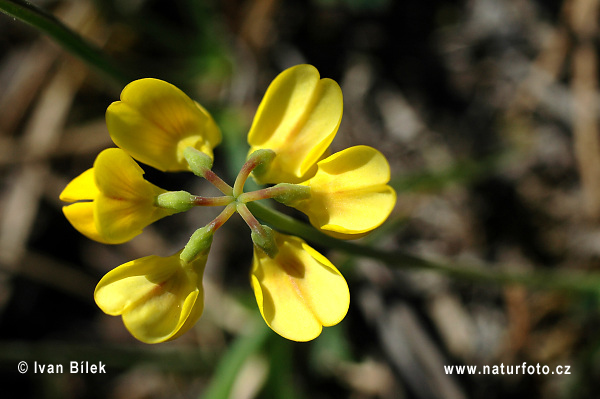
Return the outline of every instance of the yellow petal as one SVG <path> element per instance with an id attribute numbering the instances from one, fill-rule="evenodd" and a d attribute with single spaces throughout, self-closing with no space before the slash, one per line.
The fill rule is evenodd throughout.
<path id="1" fill-rule="evenodd" d="M 94 177 L 94 172 L 92 168 L 90 168 L 72 180 L 60 194 L 60 200 L 67 202 L 73 202 L 81 200 L 93 200 L 98 195 L 99 191 L 96 185 Z"/>
<path id="2" fill-rule="evenodd" d="M 379 226 L 388 218 L 396 203 L 396 193 L 387 183 L 390 177 L 390 170 L 388 162 L 380 152 L 368 146 L 355 146 L 334 154 L 318 163 L 318 170 L 314 177 L 303 183 L 311 188 L 311 198 L 292 205 L 309 216 L 311 224 L 326 233 L 333 236 L 346 239 L 357 238 L 364 235 Z"/>
<path id="3" fill-rule="evenodd" d="M 288 339 L 296 341 L 308 341 L 317 337 L 324 326 L 331 326 L 340 322 L 346 315 L 349 305 L 349 292 L 347 284 L 340 272 L 324 257 L 299 238 L 276 233 L 275 237 L 279 252 L 273 260 L 260 249 L 255 247 L 251 280 L 260 311 L 266 323 L 277 333 Z"/>
<path id="4" fill-rule="evenodd" d="M 157 79 L 140 79 L 128 84 L 121 93 L 121 101 L 114 102 L 108 108 L 106 114 L 107 127 L 114 142 L 137 160 L 163 171 L 180 171 L 189 170 L 182 151 L 187 146 L 191 146 L 213 157 L 212 149 L 221 142 L 221 134 L 213 119 L 206 110 L 175 86 Z"/>
<path id="5" fill-rule="evenodd" d="M 343 105 L 342 93 L 338 84 L 330 79 L 321 79 L 318 70 L 310 65 L 298 65 L 284 71 L 276 77 L 269 87 L 259 107 L 248 136 L 248 142 L 251 146 L 250 153 L 260 149 L 270 149 L 276 152 L 277 156 L 263 174 L 253 176 L 261 183 L 278 183 L 282 182 L 295 183 L 305 180 L 306 176 L 314 171 L 313 167 L 327 149 L 336 134 L 342 117 Z"/>
<path id="6" fill-rule="evenodd" d="M 98 232 L 94 219 L 94 202 L 79 202 L 64 207 L 62 208 L 65 216 L 77 231 L 89 238 L 96 241 L 107 244 L 114 244 L 119 242 L 112 242 Z"/>
<path id="7" fill-rule="evenodd" d="M 144 170 L 124 151 L 117 148 L 111 148 L 102 151 L 97 157 L 94 163 L 95 180 L 96 185 L 103 194 L 109 197 L 134 201 L 139 200 L 150 201 L 148 199 L 167 191 L 161 189 L 143 179 Z"/>
<path id="8" fill-rule="evenodd" d="M 202 275 L 206 261 L 206 256 L 202 256 L 187 265 L 178 258 L 181 251 L 169 257 L 149 256 L 126 263 L 114 269 L 103 277 L 98 284 L 94 294 L 97 305 L 108 315 L 122 315 L 124 324 L 134 337 L 146 343 L 155 343 L 173 339 L 190 329 L 202 314 L 203 302 Z"/>
<path id="9" fill-rule="evenodd" d="M 105 239 L 115 243 L 123 243 L 132 239 L 143 232 L 143 228 L 168 215 L 173 213 L 164 209 L 158 208 L 147 202 L 133 202 L 114 199 L 101 195 L 95 202 L 96 225 L 98 230 Z"/>
<path id="10" fill-rule="evenodd" d="M 166 191 L 150 183 L 143 179 L 143 170 L 124 150 L 113 148 L 102 151 L 98 156 L 94 164 L 95 178 L 97 186 L 101 192 L 94 201 L 94 212 L 97 229 L 105 239 L 115 243 L 126 242 L 141 233 L 143 228 L 161 218 L 174 213 L 175 211 L 157 207 L 155 203 L 156 197 Z"/>

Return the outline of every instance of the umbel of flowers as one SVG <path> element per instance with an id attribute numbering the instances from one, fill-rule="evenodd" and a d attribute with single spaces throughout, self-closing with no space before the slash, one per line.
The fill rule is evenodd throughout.
<path id="1" fill-rule="evenodd" d="M 132 82 L 123 89 L 120 100 L 107 107 L 106 120 L 111 138 L 118 147 L 101 151 L 91 168 L 72 180 L 61 193 L 61 200 L 72 203 L 63 207 L 64 215 L 76 229 L 91 239 L 108 244 L 123 243 L 142 233 L 144 227 L 164 217 L 199 206 L 220 206 L 224 209 L 213 221 L 195 231 L 184 248 L 169 257 L 149 256 L 128 262 L 110 271 L 99 281 L 94 294 L 97 305 L 108 315 L 121 315 L 126 328 L 138 339 L 147 343 L 158 343 L 176 338 L 190 329 L 203 313 L 202 277 L 214 233 L 236 212 L 249 226 L 254 249 L 250 278 L 260 312 L 268 326 L 286 339 L 305 342 L 316 338 L 324 326 L 336 325 L 345 317 L 349 306 L 349 291 L 345 279 L 332 263 L 300 238 L 280 233 L 260 223 L 248 209 L 249 202 L 271 198 L 304 212 L 313 226 L 324 233 L 343 240 L 362 237 L 383 223 L 395 206 L 396 194 L 388 184 L 390 172 L 387 160 L 379 151 L 367 146 L 352 147 L 328 156 L 328 149 L 337 132 L 342 116 L 343 101 L 340 87 L 332 79 L 321 79 L 316 68 L 309 65 L 298 65 L 283 71 L 270 85 L 259 107 L 248 135 L 249 154 L 232 187 L 212 172 L 213 148 L 221 142 L 221 133 L 209 113 L 175 86 L 157 79 L 143 79 Z M 182 191 L 168 192 L 143 179 L 143 172 L 136 160 L 166 172 L 189 171 L 213 184 L 223 195 L 216 197 L 201 197 Z M 251 192 L 243 192 L 245 182 L 250 175 L 266 188 Z"/>

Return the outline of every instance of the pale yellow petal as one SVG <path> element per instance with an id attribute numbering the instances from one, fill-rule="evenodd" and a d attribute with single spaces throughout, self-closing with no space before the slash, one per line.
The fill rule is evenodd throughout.
<path id="1" fill-rule="evenodd" d="M 167 191 L 161 189 L 143 179 L 144 170 L 124 151 L 117 148 L 110 148 L 102 151 L 97 157 L 94 163 L 95 179 L 96 184 L 99 189 L 105 196 L 116 199 L 135 201 L 153 202 L 156 196 Z"/>
<path id="2" fill-rule="evenodd" d="M 173 276 L 180 266 L 170 259 L 152 255 L 128 262 L 113 269 L 104 276 L 97 285 L 94 296 L 97 304 L 108 315 L 120 315 L 127 310 L 154 292 L 162 291 L 159 286 Z"/>
<path id="3" fill-rule="evenodd" d="M 318 170 L 314 177 L 303 183 L 311 188 L 311 197 L 292 205 L 309 216 L 310 223 L 327 234 L 344 239 L 359 238 L 379 226 L 388 218 L 396 203 L 396 193 L 387 183 L 390 177 L 390 170 L 386 158 L 378 151 L 368 146 L 356 146 L 334 154 L 318 163 Z"/>
<path id="4" fill-rule="evenodd" d="M 143 179 L 143 171 L 139 166 L 125 151 L 115 148 L 102 151 L 98 156 L 94 165 L 96 184 L 101 192 L 94 201 L 94 213 L 97 231 L 107 240 L 117 243 L 126 242 L 141 233 L 143 228 L 161 218 L 173 214 L 175 210 L 168 210 L 155 206 L 156 197 L 166 191 L 150 183 Z"/>
<path id="5" fill-rule="evenodd" d="M 175 284 L 173 285 L 165 285 L 163 294 L 159 296 L 153 296 L 137 306 L 132 308 L 123 314 L 123 322 L 125 326 L 132 335 L 139 340 L 146 343 L 157 343 L 166 341 L 172 339 L 178 332 L 185 333 L 181 329 L 192 310 L 196 304 L 198 297 L 198 291 L 191 291 L 189 288 L 182 285 Z"/>
<path id="6" fill-rule="evenodd" d="M 93 168 L 90 168 L 72 180 L 63 190 L 60 195 L 60 200 L 67 202 L 73 202 L 83 200 L 93 200 L 99 192 L 95 182 L 94 173 Z"/>
<path id="7" fill-rule="evenodd" d="M 335 136 L 341 120 L 343 109 L 343 101 L 341 89 L 337 83 L 330 79 L 321 79 L 318 70 L 310 65 L 298 65 L 284 71 L 276 77 L 269 87 L 258 109 L 248 136 L 248 142 L 251 146 L 250 153 L 260 149 L 271 149 L 278 155 L 264 173 L 254 175 L 255 179 L 262 183 L 278 183 L 282 182 L 295 183 L 302 181 L 312 171 L 314 166 L 329 146 Z"/>
<path id="8" fill-rule="evenodd" d="M 146 343 L 155 343 L 175 338 L 191 328 L 200 316 L 203 308 L 202 278 L 206 257 L 200 258 L 188 265 L 181 263 L 178 253 L 168 257 L 149 256 L 129 262 L 114 269 L 105 275 L 98 284 L 95 293 L 96 304 L 106 313 L 112 315 L 122 315 L 124 323 L 133 336 Z"/>
<path id="9" fill-rule="evenodd" d="M 101 235 L 97 230 L 94 218 L 94 202 L 79 202 L 63 207 L 63 212 L 68 221 L 72 224 L 74 228 L 82 234 L 91 239 L 106 244 L 115 244 L 120 242 L 114 242 Z"/>
<path id="10" fill-rule="evenodd" d="M 212 157 L 212 149 L 221 142 L 221 134 L 211 115 L 201 106 L 176 87 L 166 82 L 156 79 L 142 79 L 132 82 L 124 88 L 121 94 L 121 101 L 114 102 L 108 108 L 106 114 L 107 127 L 114 142 L 139 161 L 163 171 L 178 171 L 189 170 L 182 153 L 185 146 L 190 145 Z"/>
<path id="11" fill-rule="evenodd" d="M 252 284 L 260 311 L 266 323 L 277 333 L 288 339 L 298 341 L 307 341 L 316 338 L 320 333 L 323 326 L 331 326 L 340 322 L 346 315 L 349 305 L 349 291 L 346 281 L 337 269 L 324 257 L 298 238 L 276 233 L 276 240 L 279 251 L 274 259 L 269 258 L 262 250 L 255 248 L 252 276 Z"/>
<path id="12" fill-rule="evenodd" d="M 95 209 L 96 225 L 98 230 L 105 239 L 117 243 L 127 242 L 136 236 L 142 233 L 143 228 L 166 216 L 173 214 L 176 211 L 155 207 L 152 202 L 146 201 L 129 201 L 120 199 L 116 199 L 100 195 L 95 202 Z"/>

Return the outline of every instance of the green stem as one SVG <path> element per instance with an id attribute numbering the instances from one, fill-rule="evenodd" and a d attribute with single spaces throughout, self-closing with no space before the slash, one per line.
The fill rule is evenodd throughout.
<path id="1" fill-rule="evenodd" d="M 190 263 L 200 255 L 207 255 L 212 243 L 214 232 L 222 226 L 232 215 L 235 211 L 235 204 L 231 203 L 223 209 L 223 210 L 215 219 L 205 226 L 196 230 L 192 235 L 180 255 L 180 259 L 187 263 Z"/>
<path id="2" fill-rule="evenodd" d="M 600 294 L 600 275 L 596 273 L 584 273 L 553 271 L 528 271 L 506 270 L 498 265 L 476 265 L 466 266 L 455 263 L 429 260 L 400 251 L 388 251 L 352 242 L 339 240 L 324 234 L 308 225 L 257 202 L 247 203 L 247 205 L 254 215 L 279 231 L 299 236 L 309 241 L 355 255 L 379 260 L 391 266 L 402 267 L 426 270 L 431 270 L 454 277 L 459 277 L 481 282 L 508 284 L 518 284 L 536 288 L 561 290 L 596 295 Z"/>
<path id="3" fill-rule="evenodd" d="M 236 209 L 236 205 L 233 203 L 229 203 L 223 210 L 214 220 L 209 223 L 210 228 L 213 233 L 218 229 L 235 213 Z"/>
<path id="4" fill-rule="evenodd" d="M 224 181 L 210 169 L 206 169 L 202 175 L 206 180 L 212 184 L 220 191 L 227 196 L 233 196 L 233 188 L 228 184 Z"/>
<path id="5" fill-rule="evenodd" d="M 284 193 L 288 189 L 284 187 L 280 187 L 274 186 L 250 192 L 243 193 L 238 197 L 238 201 L 242 203 L 246 203 L 258 200 L 266 199 L 275 197 Z"/>
<path id="6" fill-rule="evenodd" d="M 27 24 L 32 26 L 52 38 L 65 49 L 110 77 L 114 80 L 121 86 L 135 79 L 135 78 L 121 69 L 99 49 L 84 39 L 78 34 L 66 26 L 52 15 L 32 4 L 23 0 L 0 0 L 0 11 Z"/>
<path id="7" fill-rule="evenodd" d="M 250 192 L 243 193 L 238 197 L 238 201 L 244 203 L 250 202 L 258 200 L 271 198 L 286 205 L 290 205 L 310 197 L 310 187 L 302 185 L 283 183 L 281 183 L 274 186 Z"/>
<path id="8" fill-rule="evenodd" d="M 233 386 L 239 376 L 239 374 L 247 360 L 253 355 L 259 352 L 270 338 L 276 336 L 275 334 L 270 334 L 270 330 L 263 321 L 258 321 L 248 335 L 239 335 L 224 356 L 220 358 L 219 364 L 214 370 L 214 374 L 207 388 L 200 397 L 203 399 L 214 399 L 229 398 Z"/>
<path id="9" fill-rule="evenodd" d="M 237 211 L 252 231 L 262 236 L 266 235 L 264 231 L 263 227 L 260 223 L 249 210 L 245 203 L 237 203 Z"/>
<path id="10" fill-rule="evenodd" d="M 256 151 L 252 153 L 248 159 L 242 167 L 235 180 L 233 190 L 233 196 L 237 198 L 239 196 L 243 193 L 244 184 L 252 171 L 256 168 L 261 165 L 265 165 L 271 162 L 275 156 L 275 154 L 272 150 L 262 149 Z"/>
<path id="11" fill-rule="evenodd" d="M 228 205 L 234 201 L 233 197 L 229 196 L 209 197 L 197 196 L 193 196 L 192 201 L 193 201 L 193 205 L 198 206 L 224 206 Z"/>
<path id="12" fill-rule="evenodd" d="M 238 198 L 243 192 L 244 185 L 249 175 L 252 171 L 258 164 L 257 160 L 251 157 L 243 166 L 237 176 L 234 183 L 233 190 L 233 196 Z"/>
<path id="13" fill-rule="evenodd" d="M 251 229 L 251 238 L 254 244 L 265 252 L 269 257 L 274 258 L 278 254 L 278 250 L 273 231 L 270 227 L 261 225 L 260 223 L 249 210 L 246 204 L 238 202 L 237 205 L 237 211 Z"/>

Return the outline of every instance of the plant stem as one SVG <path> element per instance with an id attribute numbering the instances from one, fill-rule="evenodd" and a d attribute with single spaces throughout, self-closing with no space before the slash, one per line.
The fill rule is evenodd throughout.
<path id="1" fill-rule="evenodd" d="M 288 189 L 285 187 L 280 187 L 274 186 L 250 192 L 243 193 L 238 197 L 238 201 L 244 203 L 250 202 L 258 200 L 271 198 L 278 195 L 283 193 Z"/>
<path id="2" fill-rule="evenodd" d="M 233 196 L 237 198 L 243 193 L 243 188 L 246 181 L 249 175 L 252 171 L 257 165 L 257 160 L 251 157 L 242 167 L 238 174 L 234 183 L 233 190 Z"/>
<path id="3" fill-rule="evenodd" d="M 247 204 L 239 203 L 237 205 L 237 210 L 240 215 L 252 231 L 262 236 L 265 236 L 265 233 L 263 227 L 260 223 L 250 211 L 246 205 Z"/>
<path id="4" fill-rule="evenodd" d="M 233 195 L 233 188 L 228 184 L 224 181 L 210 169 L 206 169 L 203 173 L 203 177 L 212 184 L 220 191 L 227 196 Z"/>
<path id="5" fill-rule="evenodd" d="M 236 207 L 234 203 L 229 203 L 217 217 L 212 221 L 209 224 L 213 233 L 219 228 L 235 213 L 236 209 Z"/>
<path id="6" fill-rule="evenodd" d="M 233 197 L 229 196 L 211 197 L 193 196 L 193 204 L 196 206 L 225 206 L 233 202 Z"/>
<path id="7" fill-rule="evenodd" d="M 260 165 L 264 165 L 270 163 L 275 156 L 274 151 L 261 149 L 256 151 L 252 153 L 248 159 L 242 167 L 236 178 L 233 189 L 233 196 L 237 198 L 239 196 L 243 193 L 244 184 L 252 171 Z"/>
<path id="8" fill-rule="evenodd" d="M 600 294 L 600 275 L 596 273 L 584 273 L 553 271 L 522 271 L 512 267 L 510 271 L 499 265 L 474 265 L 466 266 L 455 263 L 429 260 L 400 251 L 386 251 L 381 249 L 352 242 L 339 240 L 324 234 L 308 225 L 257 202 L 247 204 L 254 215 L 277 230 L 299 236 L 309 241 L 358 256 L 370 258 L 379 260 L 391 266 L 435 271 L 449 276 L 469 279 L 475 281 L 502 284 L 519 284 L 534 288 L 562 290 L 580 293 L 596 295 Z"/>
<path id="9" fill-rule="evenodd" d="M 120 87 L 136 78 L 119 67 L 99 49 L 84 39 L 53 16 L 35 5 L 23 0 L 0 0 L 0 11 L 27 24 L 32 26 L 52 38 L 60 45 L 68 51 L 94 67 L 113 79 Z"/>

